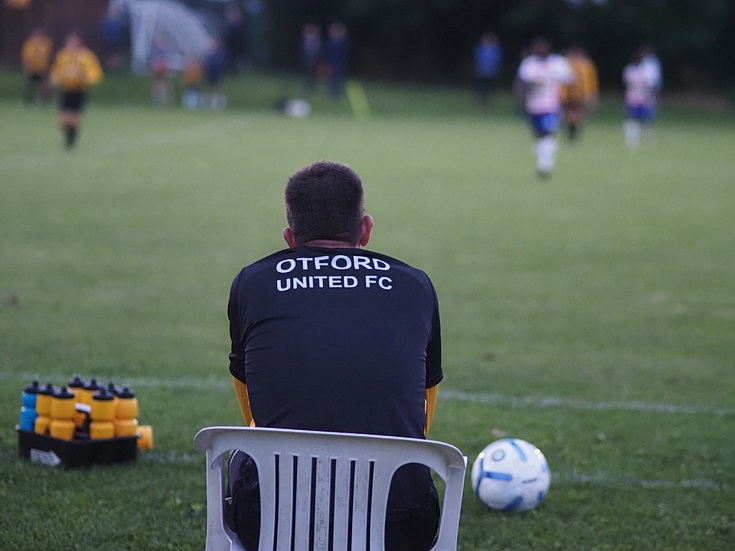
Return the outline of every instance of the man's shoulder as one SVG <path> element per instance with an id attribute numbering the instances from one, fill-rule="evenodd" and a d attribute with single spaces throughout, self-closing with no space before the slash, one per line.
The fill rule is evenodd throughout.
<path id="1" fill-rule="evenodd" d="M 315 267 L 323 268 L 332 267 L 339 271 L 354 269 L 375 269 L 379 271 L 393 269 L 420 280 L 430 283 L 429 277 L 424 271 L 390 255 L 367 249 L 357 248 L 328 248 L 304 246 L 282 249 L 264 257 L 244 267 L 235 278 L 241 280 L 254 277 L 263 272 L 270 273 L 290 273 L 300 270 L 308 270 Z"/>
<path id="2" fill-rule="evenodd" d="M 549 66 L 557 68 L 562 68 L 564 69 L 569 68 L 573 65 L 566 57 L 560 54 L 550 54 L 546 61 Z"/>
<path id="3" fill-rule="evenodd" d="M 282 249 L 259 259 L 247 265 L 239 272 L 238 277 L 255 273 L 265 268 L 274 263 L 277 263 L 280 259 L 289 257 L 293 249 Z"/>

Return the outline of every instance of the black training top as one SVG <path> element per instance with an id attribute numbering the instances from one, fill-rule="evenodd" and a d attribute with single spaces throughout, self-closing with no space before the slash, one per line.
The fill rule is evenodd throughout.
<path id="1" fill-rule="evenodd" d="M 439 310 L 435 289 L 425 273 L 391 257 L 362 249 L 326 248 L 302 246 L 275 253 L 243 269 L 235 278 L 231 288 L 228 311 L 232 344 L 230 371 L 234 377 L 247 384 L 252 414 L 257 426 L 374 434 L 423 438 L 425 419 L 424 390 L 439 383 L 442 377 Z M 394 502 L 392 509 L 404 507 Z"/>

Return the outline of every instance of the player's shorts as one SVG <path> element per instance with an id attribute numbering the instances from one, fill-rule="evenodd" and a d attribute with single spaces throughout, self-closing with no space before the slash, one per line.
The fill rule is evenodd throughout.
<path id="1" fill-rule="evenodd" d="M 584 110 L 586 106 L 583 100 L 579 99 L 575 99 L 567 101 L 563 105 L 563 109 L 566 111 L 580 111 Z"/>
<path id="2" fill-rule="evenodd" d="M 653 121 L 655 117 L 655 107 L 649 106 L 629 104 L 625 106 L 626 117 L 645 123 Z"/>
<path id="3" fill-rule="evenodd" d="M 60 109 L 64 111 L 82 112 L 86 97 L 84 91 L 76 90 L 74 91 L 63 91 L 60 97 Z"/>
<path id="4" fill-rule="evenodd" d="M 40 84 L 44 81 L 45 77 L 44 73 L 30 73 L 28 76 L 28 81 L 34 84 Z"/>
<path id="5" fill-rule="evenodd" d="M 541 137 L 553 134 L 557 132 L 561 123 L 561 119 L 558 113 L 548 113 L 544 114 L 529 114 L 529 121 L 535 135 Z"/>

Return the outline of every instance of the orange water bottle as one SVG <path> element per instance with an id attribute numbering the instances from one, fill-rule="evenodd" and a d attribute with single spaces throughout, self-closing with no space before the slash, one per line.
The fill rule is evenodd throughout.
<path id="1" fill-rule="evenodd" d="M 51 421 L 49 427 L 51 436 L 57 438 L 65 440 L 73 440 L 75 427 L 73 420 L 76 402 L 75 395 L 64 386 L 53 396 L 51 404 Z"/>
<path id="2" fill-rule="evenodd" d="M 47 383 L 47 385 L 38 389 L 36 403 L 36 408 L 37 416 L 34 423 L 34 431 L 39 434 L 47 434 L 51 420 L 51 403 L 56 390 L 51 383 Z"/>
<path id="3" fill-rule="evenodd" d="M 137 436 L 138 420 L 137 422 L 138 408 L 138 403 L 134 393 L 129 387 L 124 386 L 117 397 L 117 404 L 115 410 L 114 431 L 115 437 L 133 436 Z"/>
<path id="4" fill-rule="evenodd" d="M 115 405 L 114 396 L 106 390 L 103 386 L 92 396 L 91 414 L 90 435 L 91 439 L 98 439 L 113 438 L 114 434 Z"/>

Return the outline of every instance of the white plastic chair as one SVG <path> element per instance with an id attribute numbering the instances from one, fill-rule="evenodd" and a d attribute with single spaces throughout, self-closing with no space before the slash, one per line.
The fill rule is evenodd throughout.
<path id="1" fill-rule="evenodd" d="M 445 482 L 440 527 L 433 551 L 453 551 L 456 547 L 466 464 L 466 459 L 456 447 L 442 442 L 384 436 L 248 427 L 218 427 L 201 429 L 194 439 L 195 450 L 206 452 L 207 510 L 206 551 L 240 551 L 244 549 L 236 536 L 225 523 L 223 513 L 227 458 L 232 450 L 244 450 L 257 465 L 261 500 L 261 522 L 259 551 L 303 551 L 311 549 L 309 541 L 313 531 L 313 551 L 327 551 L 331 534 L 333 551 L 384 551 L 385 514 L 390 483 L 394 472 L 406 463 L 425 464 Z M 333 513 L 333 521 L 330 527 L 330 507 Z"/>

